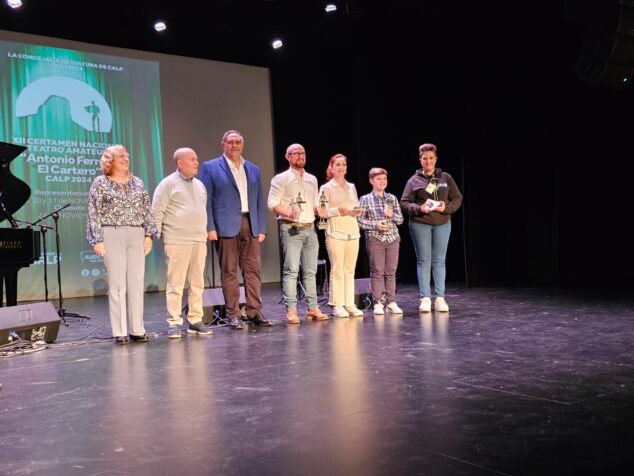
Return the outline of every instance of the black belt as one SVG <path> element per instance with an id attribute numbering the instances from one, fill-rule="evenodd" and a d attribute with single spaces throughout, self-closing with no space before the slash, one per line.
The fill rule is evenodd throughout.
<path id="1" fill-rule="evenodd" d="M 244 217 L 249 217 L 249 212 L 243 212 L 240 214 Z"/>

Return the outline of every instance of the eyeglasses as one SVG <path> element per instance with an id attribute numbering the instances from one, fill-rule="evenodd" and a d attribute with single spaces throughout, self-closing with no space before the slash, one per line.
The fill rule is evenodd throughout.
<path id="1" fill-rule="evenodd" d="M 294 151 L 296 152 L 291 152 L 290 155 L 298 157 L 299 156 L 304 156 L 306 155 L 305 151 Z"/>

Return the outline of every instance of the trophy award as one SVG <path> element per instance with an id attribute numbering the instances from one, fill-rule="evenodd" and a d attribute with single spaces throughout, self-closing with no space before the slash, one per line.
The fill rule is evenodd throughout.
<path id="1" fill-rule="evenodd" d="M 294 201 L 290 203 L 290 206 L 292 210 L 294 218 L 296 219 L 300 216 L 302 211 L 303 211 L 302 205 L 306 203 L 303 199 L 301 195 L 301 192 L 298 192 L 297 196 Z"/>
<path id="2" fill-rule="evenodd" d="M 441 203 L 442 202 L 431 199 L 427 199 L 425 203 L 428 206 L 429 210 L 429 211 L 433 211 L 440 206 Z"/>
<path id="3" fill-rule="evenodd" d="M 387 197 L 385 201 L 385 206 L 384 213 L 386 218 L 387 219 L 382 221 L 382 223 L 385 227 L 389 226 L 390 219 L 393 217 L 394 201 L 395 200 L 391 197 Z"/>
<path id="4" fill-rule="evenodd" d="M 321 195 L 319 198 L 319 208 L 324 211 L 327 207 L 328 201 L 326 197 L 324 192 L 322 191 Z M 319 218 L 318 224 L 317 226 L 319 230 L 325 230 L 327 227 L 327 223 L 325 219 L 321 216 Z"/>
<path id="5" fill-rule="evenodd" d="M 393 213 L 394 203 L 394 199 L 391 197 L 387 197 L 385 201 L 385 213 L 386 217 L 391 218 Z"/>

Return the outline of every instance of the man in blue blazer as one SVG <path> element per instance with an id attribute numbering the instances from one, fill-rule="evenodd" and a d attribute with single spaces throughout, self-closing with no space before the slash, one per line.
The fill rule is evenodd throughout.
<path id="1" fill-rule="evenodd" d="M 260 244 L 266 237 L 265 213 L 266 205 L 263 194 L 260 168 L 243 158 L 244 139 L 238 131 L 230 130 L 223 135 L 222 141 L 223 155 L 203 163 L 199 177 L 207 189 L 207 228 L 209 240 L 217 242 L 220 265 L 222 286 L 227 315 L 230 319 L 230 326 L 235 329 L 242 329 L 239 304 L 240 288 L 237 273 L 238 264 L 242 272 L 245 291 L 247 317 L 256 326 L 271 326 L 272 322 L 264 318 L 262 311 L 260 266 Z"/>

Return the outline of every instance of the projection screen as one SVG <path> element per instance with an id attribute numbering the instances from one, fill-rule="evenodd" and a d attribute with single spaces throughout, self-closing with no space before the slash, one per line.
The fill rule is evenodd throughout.
<path id="1" fill-rule="evenodd" d="M 104 264 L 86 241 L 86 211 L 88 191 L 93 178 L 100 173 L 98 160 L 104 148 L 112 144 L 124 144 L 130 152 L 132 173 L 142 178 L 151 196 L 161 178 L 174 171 L 173 151 L 181 146 L 193 147 L 202 162 L 221 155 L 220 139 L 226 130 L 237 129 L 245 138 L 244 157 L 261 167 L 265 195 L 274 172 L 273 138 L 269 70 L 265 68 L 124 49 L 4 31 L 0 30 L 0 141 L 26 146 L 27 150 L 11 162 L 11 173 L 31 186 L 31 198 L 13 217 L 29 224 L 61 208 L 57 222 L 60 247 L 58 264 L 55 229 L 45 232 L 46 256 L 18 272 L 18 297 L 20 301 L 44 299 L 44 267 L 46 262 L 49 299 L 58 297 L 57 269 L 60 265 L 63 297 L 74 297 L 106 294 L 107 286 Z M 262 245 L 262 282 L 279 282 L 279 249 L 276 222 L 272 213 L 267 213 L 268 236 Z M 153 252 L 146 259 L 145 287 L 148 292 L 165 289 L 165 266 L 162 244 L 155 239 Z M 217 256 L 209 245 L 206 278 L 206 287 L 220 286 Z M 55 220 L 50 217 L 38 222 L 55 228 Z M 9 227 L 5 219 L 0 227 Z"/>

